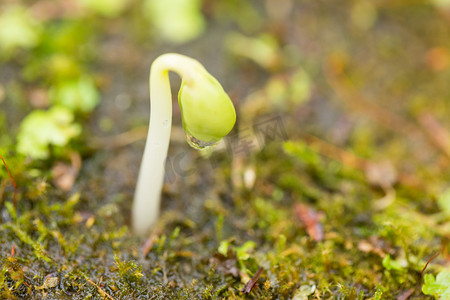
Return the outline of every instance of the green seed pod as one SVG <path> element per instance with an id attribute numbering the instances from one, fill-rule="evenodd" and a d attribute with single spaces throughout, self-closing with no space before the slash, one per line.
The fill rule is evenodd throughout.
<path id="1" fill-rule="evenodd" d="M 233 105 L 229 97 L 223 89 L 219 82 L 204 69 L 196 73 L 195 80 L 183 81 L 179 93 L 179 103 L 181 110 L 183 126 L 186 133 L 198 140 L 190 145 L 195 147 L 195 143 L 208 144 L 212 144 L 221 140 L 224 136 L 230 132 L 234 125 L 236 120 L 236 113 Z"/>

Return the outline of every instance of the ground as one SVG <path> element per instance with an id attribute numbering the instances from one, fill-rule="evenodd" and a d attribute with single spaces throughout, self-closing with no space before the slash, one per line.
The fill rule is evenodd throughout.
<path id="1" fill-rule="evenodd" d="M 305 1 L 284 0 L 248 1 L 192 1 L 186 8 L 182 1 L 168 0 L 170 9 L 155 0 L 95 2 L 70 0 L 42 1 L 32 4 L 25 0 L 0 3 L 0 154 L 2 158 L 0 184 L 0 294 L 7 299 L 447 299 L 450 262 L 450 197 L 448 168 L 450 161 L 450 86 L 450 4 L 445 1 Z M 151 63 L 160 53 L 179 52 L 197 59 L 221 82 L 233 101 L 238 115 L 235 128 L 213 152 L 206 154 L 190 148 L 185 141 L 176 95 L 180 79 L 171 76 L 174 97 L 173 126 L 159 224 L 145 237 L 134 236 L 130 225 L 133 194 L 145 140 L 149 113 L 148 76 Z M 24 120 L 41 113 L 27 129 Z M 56 121 L 49 112 L 56 108 L 57 116 L 67 116 Z"/>

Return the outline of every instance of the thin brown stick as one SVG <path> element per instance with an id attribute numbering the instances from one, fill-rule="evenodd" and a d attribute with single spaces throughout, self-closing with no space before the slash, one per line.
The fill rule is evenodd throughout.
<path id="1" fill-rule="evenodd" d="M 265 268 L 260 267 L 257 271 L 253 278 L 248 281 L 245 285 L 241 292 L 243 293 L 247 293 L 247 294 L 251 292 L 253 288 L 256 284 L 259 279 L 259 278 L 261 274 L 264 269 Z"/>
<path id="2" fill-rule="evenodd" d="M 322 155 L 340 162 L 348 167 L 364 171 L 368 162 L 350 152 L 340 148 L 317 137 L 312 135 L 305 135 L 304 138 L 307 144 L 313 149 Z"/>
<path id="3" fill-rule="evenodd" d="M 16 183 L 13 178 L 9 170 L 5 161 L 1 155 L 0 154 L 0 159 L 2 160 L 4 165 L 11 180 L 14 187 L 14 192 L 13 201 L 15 209 L 17 210 L 17 187 Z"/>
<path id="4" fill-rule="evenodd" d="M 427 261 L 427 262 L 423 269 L 422 269 L 421 274 L 423 277 L 423 274 L 430 262 L 436 258 L 437 257 L 438 257 L 441 252 L 440 251 L 436 253 Z"/>
<path id="5" fill-rule="evenodd" d="M 439 149 L 450 159 L 450 135 L 448 131 L 442 126 L 434 116 L 429 113 L 424 113 L 417 118 L 419 122 L 426 133 L 435 146 Z"/>
<path id="6" fill-rule="evenodd" d="M 399 296 L 398 295 L 397 300 L 406 300 L 414 293 L 415 289 L 410 289 L 406 291 Z"/>
<path id="7" fill-rule="evenodd" d="M 141 248 L 142 253 L 144 257 L 149 253 L 159 233 L 158 230 L 154 230 L 149 237 L 145 242 Z"/>
<path id="8" fill-rule="evenodd" d="M 98 290 L 98 291 L 102 297 L 106 297 L 112 300 L 115 300 L 112 296 L 107 293 L 99 286 L 91 280 L 90 279 L 86 277 L 85 279 L 91 284 L 95 286 Z"/>

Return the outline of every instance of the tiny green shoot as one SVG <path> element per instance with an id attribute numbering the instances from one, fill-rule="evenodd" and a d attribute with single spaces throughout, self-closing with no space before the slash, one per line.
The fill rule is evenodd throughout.
<path id="1" fill-rule="evenodd" d="M 197 60 L 178 54 L 164 54 L 157 58 L 152 65 L 150 75 L 150 96 L 151 106 L 149 130 L 136 188 L 133 205 L 133 230 L 140 235 L 145 234 L 155 223 L 159 213 L 160 197 L 163 182 L 164 166 L 168 150 L 172 118 L 172 99 L 169 79 L 168 75 L 169 71 L 173 71 L 180 75 L 182 82 L 178 98 L 182 116 L 183 125 L 188 143 L 196 149 L 206 149 L 220 141 L 233 128 L 236 118 L 235 109 L 230 99 L 220 84 Z"/>

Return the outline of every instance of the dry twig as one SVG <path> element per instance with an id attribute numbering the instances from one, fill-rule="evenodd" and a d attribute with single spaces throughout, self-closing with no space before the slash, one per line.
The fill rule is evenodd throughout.
<path id="1" fill-rule="evenodd" d="M 108 299 L 115 300 L 112 296 L 107 293 L 98 285 L 88 278 L 86 277 L 85 279 L 91 284 L 95 286 L 98 290 L 99 294 L 103 297 L 107 297 Z"/>
<path id="2" fill-rule="evenodd" d="M 418 117 L 418 120 L 421 125 L 429 138 L 437 148 L 449 158 L 450 158 L 450 135 L 448 131 L 440 124 L 434 116 L 429 113 L 424 113 Z"/>
<path id="3" fill-rule="evenodd" d="M 413 294 L 415 290 L 414 289 L 410 289 L 406 291 L 399 296 L 398 295 L 397 300 L 406 300 Z"/>
<path id="4" fill-rule="evenodd" d="M 264 269 L 265 268 L 260 267 L 257 271 L 255 275 L 246 283 L 244 287 L 241 291 L 242 293 L 246 293 L 247 294 L 251 292 L 253 288 L 256 284 L 259 279 L 261 274 Z"/>

